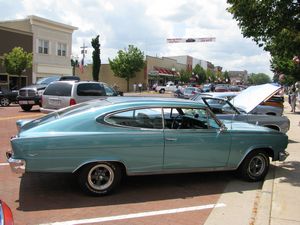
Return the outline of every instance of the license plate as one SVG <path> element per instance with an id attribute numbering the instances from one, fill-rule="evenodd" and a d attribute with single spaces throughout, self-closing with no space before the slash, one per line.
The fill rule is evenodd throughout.
<path id="1" fill-rule="evenodd" d="M 20 103 L 18 104 L 23 105 L 33 105 L 36 103 L 34 101 L 28 100 L 30 101 L 24 100 L 18 102 Z"/>
<path id="2" fill-rule="evenodd" d="M 61 103 L 61 101 L 56 99 L 49 99 L 49 103 L 50 105 L 59 106 Z"/>

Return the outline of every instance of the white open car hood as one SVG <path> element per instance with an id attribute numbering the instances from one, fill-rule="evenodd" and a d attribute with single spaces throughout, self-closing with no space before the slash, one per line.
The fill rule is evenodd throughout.
<path id="1" fill-rule="evenodd" d="M 251 86 L 241 92 L 230 101 L 234 106 L 243 110 L 247 113 L 251 112 L 251 111 L 261 103 L 267 100 L 277 92 L 280 88 L 280 87 L 270 84 L 262 84 L 264 85 Z"/>

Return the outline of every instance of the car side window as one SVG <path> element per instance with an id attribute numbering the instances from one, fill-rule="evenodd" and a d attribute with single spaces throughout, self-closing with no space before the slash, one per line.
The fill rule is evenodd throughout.
<path id="1" fill-rule="evenodd" d="M 104 121 L 107 123 L 118 126 L 131 127 L 141 128 L 158 129 L 162 129 L 162 117 L 161 108 L 148 108 L 144 109 L 135 109 L 133 110 L 116 113 L 105 117 Z"/>
<path id="2" fill-rule="evenodd" d="M 206 109 L 198 108 L 164 108 L 164 119 L 165 129 L 206 129 L 219 128 L 219 127 L 215 120 L 207 113 Z"/>
<path id="3" fill-rule="evenodd" d="M 78 84 L 77 89 L 77 95 L 80 96 L 103 96 L 105 95 L 105 91 L 103 87 L 98 83 L 81 83 L 83 84 Z"/>
<path id="4" fill-rule="evenodd" d="M 107 96 L 115 96 L 115 91 L 111 88 L 104 84 L 103 85 L 103 86 L 105 90 Z"/>

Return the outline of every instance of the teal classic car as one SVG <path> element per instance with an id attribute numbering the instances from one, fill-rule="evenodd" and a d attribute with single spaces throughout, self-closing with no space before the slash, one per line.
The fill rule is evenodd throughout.
<path id="1" fill-rule="evenodd" d="M 97 100 L 86 102 L 54 112 L 38 119 L 17 122 L 19 132 L 11 141 L 12 152 L 7 152 L 7 157 L 13 171 L 20 173 L 29 172 L 60 172 L 76 174 L 83 190 L 93 195 L 103 195 L 109 193 L 117 187 L 121 180 L 122 176 L 175 173 L 183 173 L 209 171 L 237 170 L 242 178 L 251 181 L 261 181 L 268 172 L 269 164 L 269 159 L 283 161 L 289 155 L 285 150 L 288 143 L 288 137 L 283 133 L 271 129 L 237 121 L 219 121 L 206 105 L 188 100 L 161 98 L 141 98 L 111 97 L 104 100 Z"/>

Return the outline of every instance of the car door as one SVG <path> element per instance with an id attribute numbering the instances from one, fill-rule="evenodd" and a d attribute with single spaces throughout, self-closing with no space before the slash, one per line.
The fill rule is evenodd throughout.
<path id="1" fill-rule="evenodd" d="M 113 143 L 108 143 L 108 145 L 113 146 L 112 150 L 117 149 L 122 149 L 118 152 L 118 156 L 126 166 L 128 174 L 143 173 L 161 172 L 163 165 L 163 158 L 164 142 L 162 124 L 162 108 L 147 108 L 140 108 L 117 112 L 106 117 L 105 122 L 113 126 L 119 132 L 111 132 L 109 140 L 118 140 Z"/>
<path id="2" fill-rule="evenodd" d="M 211 117 L 209 113 L 205 109 L 189 108 L 180 109 L 176 108 L 164 108 L 164 136 L 165 140 L 164 163 L 164 169 L 187 169 L 221 167 L 226 167 L 230 151 L 231 141 L 231 134 L 225 130 L 223 132 L 215 119 Z M 187 127 L 182 127 L 183 121 L 181 121 L 180 127 L 175 126 L 176 120 L 183 116 L 197 122 L 196 125 Z"/>

